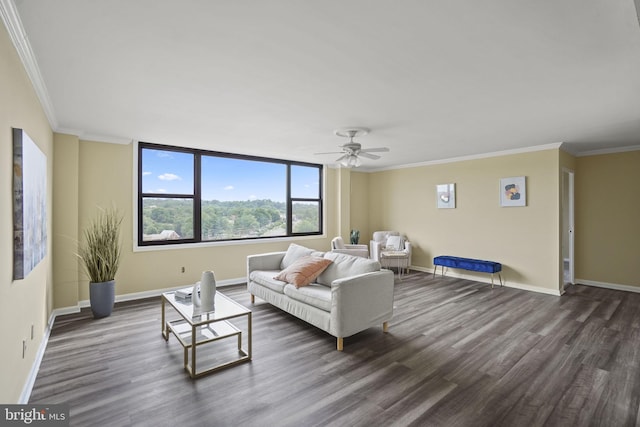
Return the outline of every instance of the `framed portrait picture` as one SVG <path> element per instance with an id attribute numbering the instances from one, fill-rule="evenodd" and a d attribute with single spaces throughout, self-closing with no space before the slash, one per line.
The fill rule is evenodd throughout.
<path id="1" fill-rule="evenodd" d="M 502 207 L 522 206 L 526 206 L 526 177 L 518 177 L 502 178 L 500 181 L 500 202 Z"/>
<path id="2" fill-rule="evenodd" d="M 436 191 L 437 199 L 437 207 L 443 209 L 456 207 L 455 196 L 455 183 L 448 184 L 437 185 Z"/>

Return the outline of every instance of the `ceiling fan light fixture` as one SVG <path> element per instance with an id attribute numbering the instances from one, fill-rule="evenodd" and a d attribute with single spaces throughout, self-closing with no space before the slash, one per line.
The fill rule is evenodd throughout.
<path id="1" fill-rule="evenodd" d="M 362 163 L 358 156 L 351 154 L 340 161 L 340 163 L 343 167 L 350 168 L 355 167 L 359 167 Z"/>

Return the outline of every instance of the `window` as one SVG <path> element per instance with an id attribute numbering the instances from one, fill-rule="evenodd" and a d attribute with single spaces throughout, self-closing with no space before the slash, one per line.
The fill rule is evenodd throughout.
<path id="1" fill-rule="evenodd" d="M 231 154 L 145 143 L 138 143 L 138 242 L 140 246 L 282 237 L 298 235 L 314 235 L 322 233 L 322 165 Z"/>

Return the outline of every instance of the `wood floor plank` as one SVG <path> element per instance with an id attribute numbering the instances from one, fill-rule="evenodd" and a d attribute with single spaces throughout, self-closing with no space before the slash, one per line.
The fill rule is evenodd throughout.
<path id="1" fill-rule="evenodd" d="M 412 272 L 396 280 L 393 318 L 387 335 L 378 326 L 345 339 L 344 352 L 335 351 L 335 338 L 258 299 L 252 306 L 244 285 L 219 288 L 223 293 L 253 310 L 253 361 L 192 381 L 182 367 L 183 352 L 174 336 L 166 343 L 160 333 L 160 299 L 156 298 L 119 303 L 109 318 L 93 320 L 89 310 L 56 318 L 31 396 L 30 403 L 69 403 L 72 426 L 346 426 L 502 426 L 637 425 L 640 418 L 640 295 L 579 285 L 569 287 L 565 296 L 557 297 L 448 277 Z M 210 357 L 217 356 L 212 346 Z"/>

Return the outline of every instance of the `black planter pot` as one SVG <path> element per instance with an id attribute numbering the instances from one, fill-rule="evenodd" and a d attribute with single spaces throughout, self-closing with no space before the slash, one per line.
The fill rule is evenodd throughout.
<path id="1" fill-rule="evenodd" d="M 90 282 L 90 303 L 94 318 L 96 319 L 110 316 L 111 315 L 115 300 L 115 279 L 107 282 Z"/>

